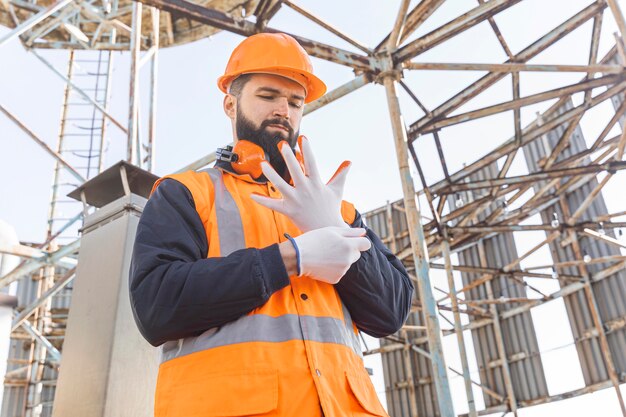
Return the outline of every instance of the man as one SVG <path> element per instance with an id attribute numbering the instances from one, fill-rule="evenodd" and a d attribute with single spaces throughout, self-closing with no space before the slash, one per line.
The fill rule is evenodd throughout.
<path id="1" fill-rule="evenodd" d="M 321 97 L 327 88 L 314 74 L 307 54 L 293 38 L 283 34 L 257 34 L 246 39 L 236 48 L 218 85 L 226 94 L 223 107 L 232 124 L 235 148 L 220 149 L 217 166 L 204 171 L 170 175 L 157 182 L 139 223 L 131 266 L 130 295 L 137 324 L 145 339 L 162 349 L 155 404 L 156 417 L 225 416 L 386 416 L 363 365 L 357 329 L 378 338 L 398 331 L 409 313 L 413 287 L 401 263 L 364 224 L 359 213 L 341 197 L 349 163 L 343 163 L 329 183 L 321 182 L 308 139 L 297 139 L 304 104 Z"/>

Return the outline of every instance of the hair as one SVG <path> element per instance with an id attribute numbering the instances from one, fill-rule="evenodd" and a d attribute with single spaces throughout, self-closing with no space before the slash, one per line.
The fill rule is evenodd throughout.
<path id="1" fill-rule="evenodd" d="M 233 80 L 229 86 L 228 93 L 238 98 L 239 98 L 243 89 L 246 84 L 250 79 L 252 74 L 242 74 Z"/>

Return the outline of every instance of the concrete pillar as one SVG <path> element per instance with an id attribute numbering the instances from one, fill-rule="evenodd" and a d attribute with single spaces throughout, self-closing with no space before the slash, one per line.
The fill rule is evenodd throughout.
<path id="1" fill-rule="evenodd" d="M 76 192 L 88 205 L 103 204 L 97 211 L 86 218 L 82 233 L 79 259 L 68 320 L 52 417 L 109 417 L 118 416 L 151 417 L 153 413 L 153 402 L 158 363 L 158 350 L 147 343 L 137 329 L 131 311 L 128 288 L 128 272 L 136 228 L 150 188 L 156 177 L 127 163 L 118 163 L 79 188 Z M 143 184 L 137 192 L 137 183 Z"/>

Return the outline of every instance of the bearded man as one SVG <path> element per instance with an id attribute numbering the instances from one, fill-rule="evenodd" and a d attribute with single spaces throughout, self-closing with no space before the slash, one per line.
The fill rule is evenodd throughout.
<path id="1" fill-rule="evenodd" d="M 322 183 L 309 141 L 298 134 L 305 104 L 322 96 L 327 88 L 313 73 L 309 57 L 297 41 L 285 34 L 258 34 L 245 39 L 234 51 L 218 86 L 225 94 L 223 110 L 231 122 L 234 146 L 217 150 L 218 160 L 213 168 L 167 176 L 157 181 L 138 226 L 131 267 L 130 295 L 137 326 L 150 344 L 161 347 L 161 362 L 156 390 L 155 411 L 156 417 L 223 416 L 386 416 L 363 364 L 358 330 L 379 338 L 398 331 L 409 313 L 413 288 L 405 268 L 365 224 L 353 205 L 341 199 L 350 163 L 343 163 L 329 182 Z"/>

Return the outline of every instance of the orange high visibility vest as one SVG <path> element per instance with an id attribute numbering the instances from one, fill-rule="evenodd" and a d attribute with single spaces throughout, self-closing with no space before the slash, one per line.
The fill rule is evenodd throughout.
<path id="1" fill-rule="evenodd" d="M 364 366 L 356 327 L 333 285 L 309 278 L 292 276 L 288 286 L 274 293 L 266 303 L 243 317 L 219 327 L 210 329 L 198 336 L 167 342 L 161 346 L 161 358 L 155 398 L 155 417 L 264 416 L 321 416 L 330 417 L 353 416 L 387 416 L 377 397 L 376 393 Z M 248 197 L 253 192 L 274 197 L 281 196 L 270 183 L 258 184 L 249 175 L 237 175 L 213 168 L 203 171 L 170 175 L 159 180 L 154 187 L 165 178 L 173 178 L 187 187 L 191 193 L 208 238 L 208 257 L 226 256 L 236 250 L 244 248 L 262 248 L 285 240 L 284 232 L 295 236 L 302 234 L 287 217 L 260 205 Z M 355 208 L 343 201 L 342 216 L 346 222 L 352 223 L 355 217 Z"/>

